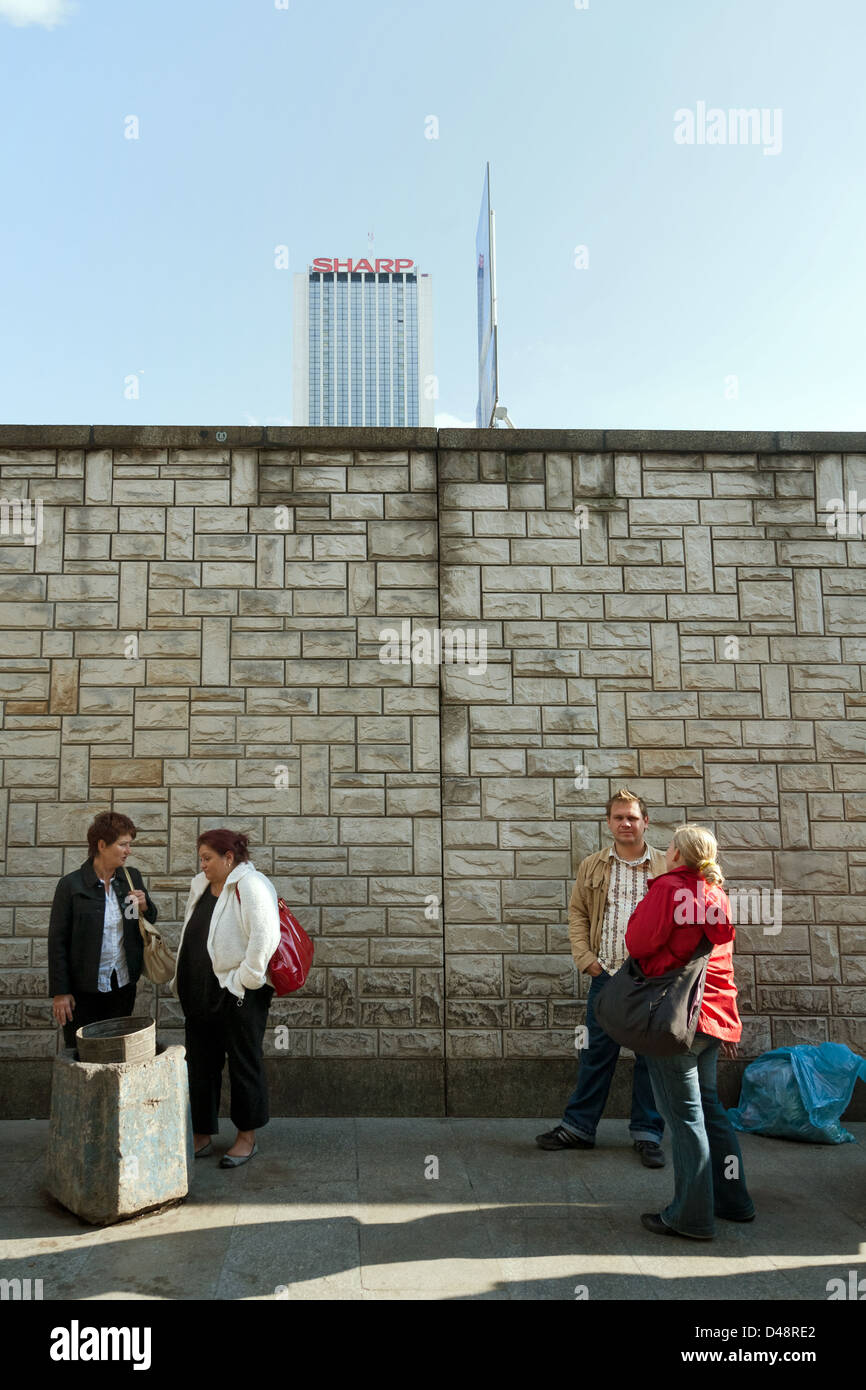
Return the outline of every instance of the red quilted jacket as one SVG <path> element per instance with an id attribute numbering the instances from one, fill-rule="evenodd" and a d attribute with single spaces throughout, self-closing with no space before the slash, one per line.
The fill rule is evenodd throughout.
<path id="1" fill-rule="evenodd" d="M 681 868 L 651 879 L 647 892 L 630 917 L 625 936 L 626 949 L 648 976 L 659 975 L 689 961 L 704 933 L 714 943 L 708 965 L 705 990 L 697 1030 L 728 1041 L 740 1041 L 742 1026 L 737 1009 L 733 965 L 734 927 L 730 919 L 730 903 L 720 886 L 709 884 L 693 870 Z"/>

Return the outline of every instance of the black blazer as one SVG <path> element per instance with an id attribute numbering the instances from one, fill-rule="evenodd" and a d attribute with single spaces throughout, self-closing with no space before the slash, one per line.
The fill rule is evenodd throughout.
<path id="1" fill-rule="evenodd" d="M 75 871 L 61 878 L 54 895 L 50 918 L 48 948 L 49 970 L 49 995 L 97 993 L 105 908 L 105 894 L 92 862 L 89 858 Z M 138 920 L 123 917 L 123 939 L 130 983 L 136 983 L 140 976 L 143 962 L 143 945 Z M 147 906 L 144 915 L 152 922 L 156 922 L 157 910 L 148 894 L 139 871 L 131 865 L 127 867 L 134 887 L 145 891 Z M 111 883 L 121 907 L 130 891 L 123 869 L 118 869 Z"/>

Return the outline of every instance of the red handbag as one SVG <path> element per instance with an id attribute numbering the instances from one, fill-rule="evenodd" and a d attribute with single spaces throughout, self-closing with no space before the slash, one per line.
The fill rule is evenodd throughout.
<path id="1" fill-rule="evenodd" d="M 282 898 L 278 898 L 280 933 L 280 942 L 269 964 L 271 982 L 277 996 L 285 996 L 298 990 L 304 985 L 313 961 L 314 944 L 292 913 L 287 904 Z M 236 883 L 236 893 L 241 903 L 239 889 Z"/>

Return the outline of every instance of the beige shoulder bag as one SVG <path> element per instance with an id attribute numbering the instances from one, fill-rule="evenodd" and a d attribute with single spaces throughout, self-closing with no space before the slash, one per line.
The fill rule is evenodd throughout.
<path id="1" fill-rule="evenodd" d="M 144 974 L 155 984 L 168 983 L 176 974 L 176 961 L 157 929 L 139 913 L 138 920 L 143 943 L 144 961 Z M 128 872 L 124 865 L 124 873 L 132 891 L 137 891 Z"/>

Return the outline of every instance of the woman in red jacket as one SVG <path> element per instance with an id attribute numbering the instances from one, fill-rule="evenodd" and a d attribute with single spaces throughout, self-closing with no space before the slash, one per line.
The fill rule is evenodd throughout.
<path id="1" fill-rule="evenodd" d="M 671 1132 L 675 1185 L 674 1199 L 661 1213 L 641 1215 L 642 1225 L 655 1233 L 710 1240 L 714 1234 L 714 1216 L 733 1221 L 751 1221 L 756 1211 L 746 1188 L 740 1147 L 717 1093 L 716 1072 L 718 1052 L 723 1043 L 732 1053 L 743 1029 L 737 1012 L 733 965 L 734 928 L 730 919 L 730 903 L 721 888 L 723 878 L 717 859 L 718 844 L 712 834 L 696 824 L 678 827 L 666 852 L 667 873 L 652 879 L 647 893 L 630 917 L 625 936 L 626 949 L 648 976 L 657 976 L 688 962 L 705 933 L 713 944 L 708 963 L 704 995 L 693 1045 L 688 1053 L 670 1057 L 647 1057 L 656 1103 Z"/>

